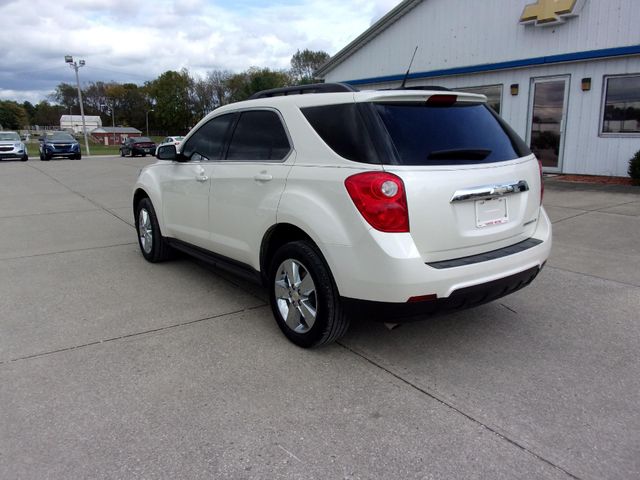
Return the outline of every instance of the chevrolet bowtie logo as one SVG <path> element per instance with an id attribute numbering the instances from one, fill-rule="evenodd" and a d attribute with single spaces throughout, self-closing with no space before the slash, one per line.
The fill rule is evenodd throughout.
<path id="1" fill-rule="evenodd" d="M 520 23 L 535 23 L 535 25 L 547 25 L 560 23 L 564 23 L 564 17 L 577 15 L 578 10 L 582 1 L 578 0 L 538 0 L 537 2 L 527 5 L 524 10 L 520 19 Z"/>

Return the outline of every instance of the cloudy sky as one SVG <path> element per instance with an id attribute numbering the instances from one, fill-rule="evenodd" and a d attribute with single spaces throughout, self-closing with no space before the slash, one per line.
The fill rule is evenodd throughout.
<path id="1" fill-rule="evenodd" d="M 80 70 L 81 83 L 100 80 L 139 83 L 153 79 L 166 70 L 178 70 L 186 66 L 192 73 L 203 74 L 210 69 L 244 70 L 252 66 L 288 69 L 291 56 L 299 49 L 323 50 L 333 55 L 401 1 L 398 0 L 73 0 L 0 0 L 0 65 L 0 99 L 37 102 L 45 98 L 60 82 L 75 83 L 74 71 L 64 63 L 64 54 L 86 60 L 86 66 Z"/>

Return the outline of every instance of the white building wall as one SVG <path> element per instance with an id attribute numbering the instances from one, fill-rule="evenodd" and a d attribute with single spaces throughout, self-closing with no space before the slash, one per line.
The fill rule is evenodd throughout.
<path id="1" fill-rule="evenodd" d="M 640 0 L 586 0 L 579 17 L 569 19 L 562 25 L 542 27 L 517 24 L 524 7 L 534 0 L 494 0 L 472 1 L 424 0 L 421 4 L 345 61 L 326 74 L 325 81 L 344 81 L 404 73 L 416 43 L 420 45 L 411 72 L 429 71 L 615 47 L 640 44 Z M 604 76 L 624 74 L 640 74 L 640 55 L 588 61 L 552 64 L 470 74 L 408 80 L 407 85 L 440 85 L 453 88 L 502 84 L 501 114 L 523 139 L 528 139 L 529 104 L 532 78 L 570 75 L 562 173 L 627 176 L 628 161 L 640 147 L 640 136 L 602 136 L 600 132 L 603 110 Z M 360 89 L 398 87 L 399 80 L 356 86 Z M 581 90 L 581 78 L 592 78 L 591 90 L 585 93 Z M 519 84 L 519 95 L 510 96 L 510 84 Z"/>
<path id="2" fill-rule="evenodd" d="M 485 64 L 640 44 L 640 0 L 586 0 L 577 17 L 569 18 L 561 25 L 541 27 L 520 24 L 519 20 L 526 5 L 535 0 L 423 0 L 419 5 L 326 74 L 325 81 L 343 81 L 402 74 L 406 71 L 415 46 L 420 45 L 411 71 L 419 72 Z"/>
<path id="3" fill-rule="evenodd" d="M 408 81 L 406 86 L 419 85 L 438 85 L 454 89 L 466 87 L 502 84 L 501 115 L 523 139 L 528 139 L 529 104 L 532 78 L 570 75 L 569 94 L 562 172 L 567 173 L 613 176 L 627 176 L 628 161 L 636 151 L 640 150 L 640 137 L 620 136 L 601 136 L 600 131 L 603 112 L 604 76 L 631 73 L 640 73 L 640 57 L 629 57 L 617 59 L 559 64 L 543 67 L 527 68 L 468 75 L 463 75 Z M 359 89 L 396 87 L 398 82 L 388 82 L 366 85 L 358 85 Z M 581 78 L 591 78 L 592 82 L 591 90 L 587 92 L 581 91 Z M 519 84 L 519 93 L 516 97 L 510 94 L 510 84 Z"/>

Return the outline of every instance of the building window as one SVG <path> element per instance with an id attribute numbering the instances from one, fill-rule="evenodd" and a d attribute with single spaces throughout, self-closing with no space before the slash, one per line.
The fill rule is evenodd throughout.
<path id="1" fill-rule="evenodd" d="M 499 115 L 501 111 L 501 102 L 503 86 L 501 85 L 489 85 L 487 86 L 465 87 L 459 88 L 455 88 L 455 90 L 470 93 L 479 94 L 484 94 L 487 98 L 487 104 L 495 110 Z"/>
<path id="2" fill-rule="evenodd" d="M 636 135 L 640 134 L 640 75 L 631 75 L 633 76 L 610 77 L 605 77 L 605 86 L 602 128 L 601 134 L 607 134 L 625 135 L 627 134 Z"/>

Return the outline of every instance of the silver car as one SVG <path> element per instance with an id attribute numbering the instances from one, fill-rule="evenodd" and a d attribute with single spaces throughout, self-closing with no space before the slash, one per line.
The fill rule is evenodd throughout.
<path id="1" fill-rule="evenodd" d="M 26 145 L 22 141 L 18 133 L 11 131 L 0 131 L 0 160 L 7 159 L 18 159 L 22 161 L 28 161 L 28 153 Z"/>

